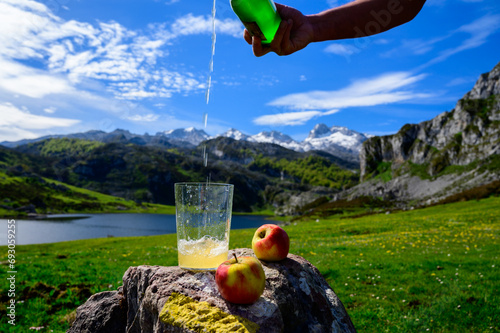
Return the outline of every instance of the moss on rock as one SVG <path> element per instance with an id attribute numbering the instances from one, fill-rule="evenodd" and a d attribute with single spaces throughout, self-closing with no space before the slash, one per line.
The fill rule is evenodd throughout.
<path id="1" fill-rule="evenodd" d="M 198 332 L 226 332 L 249 333 L 256 333 L 259 329 L 259 325 L 249 320 L 242 317 L 229 314 L 224 312 L 218 308 L 206 302 L 199 302 L 187 296 L 174 292 L 168 299 L 163 308 L 160 314 L 160 320 L 165 323 L 176 327 L 185 328 Z"/>

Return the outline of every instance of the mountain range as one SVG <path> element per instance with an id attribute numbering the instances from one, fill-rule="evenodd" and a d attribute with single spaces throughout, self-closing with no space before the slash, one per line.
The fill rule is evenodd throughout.
<path id="1" fill-rule="evenodd" d="M 0 146 L 0 198 L 5 198 L 0 207 L 9 211 L 27 208 L 38 213 L 54 212 L 65 213 L 56 207 L 64 207 L 64 200 L 75 202 L 65 184 L 134 201 L 139 204 L 156 203 L 174 205 L 173 188 L 175 183 L 188 181 L 201 182 L 206 181 L 235 184 L 233 211 L 244 212 L 266 209 L 271 209 L 280 214 L 295 214 L 287 206 L 293 200 L 293 210 L 320 197 L 330 197 L 344 188 L 351 187 L 358 182 L 359 173 L 354 171 L 360 165 L 347 162 L 328 153 L 319 151 L 298 152 L 270 143 L 260 143 L 234 139 L 220 136 L 206 141 L 194 148 L 165 147 L 119 142 L 103 142 L 74 138 L 51 138 L 10 148 Z M 61 186 L 52 187 L 52 181 L 57 181 Z M 78 203 L 73 208 L 89 206 Z"/>
<path id="2" fill-rule="evenodd" d="M 172 184 L 182 181 L 211 181 L 235 184 L 234 209 L 246 212 L 272 208 L 276 214 L 291 215 L 320 211 L 319 216 L 341 213 L 353 202 L 380 207 L 404 207 L 433 204 L 456 198 L 486 196 L 492 193 L 500 194 L 500 63 L 489 72 L 481 75 L 472 89 L 459 100 L 454 109 L 444 112 L 433 119 L 416 124 L 407 124 L 393 135 L 372 137 L 341 127 L 318 124 L 310 132 L 308 137 L 301 143 L 278 131 L 264 132 L 250 136 L 234 128 L 213 138 L 202 130 L 191 128 L 170 130 L 150 135 L 141 135 L 118 129 L 112 132 L 94 131 L 11 142 L 2 142 L 0 148 L 0 195 L 6 198 L 0 208 L 10 211 L 29 204 L 42 211 L 49 211 L 48 198 L 64 197 L 68 190 L 58 186 L 49 187 L 47 178 L 81 188 L 145 203 L 174 204 Z M 20 181 L 24 184 L 23 192 L 14 198 L 12 190 L 19 188 Z"/>
<path id="3" fill-rule="evenodd" d="M 212 137 L 203 130 L 192 127 L 159 132 L 154 135 L 144 134 L 134 134 L 126 130 L 118 129 L 108 133 L 103 131 L 93 130 L 87 132 L 62 135 L 51 135 L 38 138 L 11 142 L 5 141 L 0 144 L 6 147 L 13 148 L 51 138 L 58 138 L 81 139 L 109 143 L 113 142 L 130 143 L 147 146 L 194 148 L 204 141 L 221 137 L 227 137 L 232 139 L 258 143 L 272 143 L 299 152 L 305 152 L 315 150 L 324 151 L 350 162 L 359 162 L 359 152 L 363 142 L 372 136 L 354 131 L 344 127 L 335 126 L 329 127 L 324 124 L 317 124 L 310 132 L 308 137 L 303 142 L 298 142 L 289 136 L 278 131 L 264 131 L 254 135 L 247 135 L 236 129 L 232 128 L 221 134 Z"/>

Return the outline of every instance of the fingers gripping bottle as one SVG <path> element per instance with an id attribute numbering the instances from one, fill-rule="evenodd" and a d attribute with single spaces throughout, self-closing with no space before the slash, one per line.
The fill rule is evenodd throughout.
<path id="1" fill-rule="evenodd" d="M 277 12 L 276 7 L 273 0 L 230 0 L 230 3 L 233 10 L 242 22 L 251 35 L 260 37 L 262 44 L 270 44 L 272 41 L 276 33 L 281 22 L 281 18 Z"/>

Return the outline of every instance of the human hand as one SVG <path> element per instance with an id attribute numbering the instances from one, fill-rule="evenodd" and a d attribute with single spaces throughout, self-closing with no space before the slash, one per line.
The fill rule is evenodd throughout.
<path id="1" fill-rule="evenodd" d="M 274 52 L 279 55 L 289 55 L 306 47 L 313 39 L 313 27 L 307 16 L 303 15 L 301 12 L 294 8 L 276 3 L 277 10 L 282 20 L 282 21 L 272 42 L 267 45 L 263 45 L 259 37 L 251 35 L 245 28 L 244 35 L 245 40 L 252 46 L 254 55 L 258 57 L 262 56 L 270 52 Z"/>

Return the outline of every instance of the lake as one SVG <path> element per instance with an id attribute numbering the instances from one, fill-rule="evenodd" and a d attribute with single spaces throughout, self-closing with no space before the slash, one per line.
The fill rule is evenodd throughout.
<path id="1" fill-rule="evenodd" d="M 176 232 L 175 215 L 151 214 L 84 214 L 62 215 L 52 215 L 42 220 L 16 220 L 16 245 L 49 243 L 74 240 L 96 238 L 169 234 Z M 263 216 L 245 215 L 232 215 L 231 229 L 257 228 L 263 224 L 272 223 Z M 7 219 L 1 219 L 0 245 L 7 245 Z"/>

